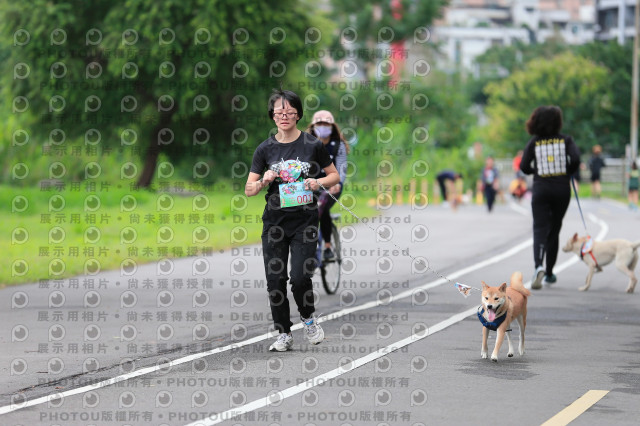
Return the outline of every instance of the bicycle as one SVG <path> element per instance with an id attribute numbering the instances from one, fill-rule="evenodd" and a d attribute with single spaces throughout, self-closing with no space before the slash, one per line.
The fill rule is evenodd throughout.
<path id="1" fill-rule="evenodd" d="M 339 221 L 341 216 L 339 213 L 333 214 L 331 214 L 332 221 L 331 240 L 331 247 L 336 256 L 333 260 L 325 261 L 323 260 L 324 242 L 321 233 L 319 232 L 317 255 L 318 267 L 320 271 L 323 286 L 328 295 L 335 294 L 339 286 L 341 274 L 342 253 L 341 248 L 340 234 L 335 224 L 335 221 Z"/>

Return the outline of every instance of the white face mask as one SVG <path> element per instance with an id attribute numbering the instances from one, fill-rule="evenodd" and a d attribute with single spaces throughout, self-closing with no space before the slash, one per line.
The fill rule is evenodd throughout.
<path id="1" fill-rule="evenodd" d="M 332 132 L 332 126 L 330 125 L 317 125 L 313 128 L 315 133 L 318 138 L 326 138 L 330 136 Z"/>

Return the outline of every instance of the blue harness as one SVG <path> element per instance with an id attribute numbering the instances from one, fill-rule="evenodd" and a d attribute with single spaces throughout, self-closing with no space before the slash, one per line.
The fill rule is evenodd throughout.
<path id="1" fill-rule="evenodd" d="M 483 326 L 487 328 L 492 331 L 497 331 L 497 328 L 503 323 L 506 318 L 507 310 L 500 317 L 496 317 L 494 321 L 490 322 L 483 317 L 485 311 L 482 305 L 478 308 L 478 312 L 477 314 L 479 319 Z"/>

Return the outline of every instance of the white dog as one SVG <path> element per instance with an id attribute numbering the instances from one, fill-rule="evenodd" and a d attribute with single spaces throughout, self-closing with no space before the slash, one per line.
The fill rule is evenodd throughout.
<path id="1" fill-rule="evenodd" d="M 592 241 L 592 246 L 590 250 L 583 250 L 584 245 L 588 242 L 589 237 L 578 237 L 577 232 L 566 244 L 563 248 L 563 252 L 573 252 L 579 255 L 584 262 L 589 268 L 585 286 L 578 288 L 582 291 L 586 291 L 590 288 L 592 277 L 595 272 L 600 272 L 604 266 L 615 260 L 615 264 L 618 269 L 629 277 L 629 282 L 626 292 L 632 294 L 638 281 L 634 274 L 634 270 L 638 260 L 638 254 L 637 249 L 640 245 L 640 241 L 632 242 L 622 239 L 618 239 L 603 241 Z"/>

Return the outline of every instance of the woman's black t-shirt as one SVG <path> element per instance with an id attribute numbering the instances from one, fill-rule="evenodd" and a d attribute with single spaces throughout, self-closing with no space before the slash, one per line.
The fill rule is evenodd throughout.
<path id="1" fill-rule="evenodd" d="M 250 171 L 254 173 L 260 174 L 269 169 L 278 172 L 282 164 L 290 160 L 298 160 L 302 165 L 302 171 L 296 181 L 301 181 L 309 177 L 314 178 L 318 177 L 321 170 L 333 163 L 321 141 L 308 133 L 302 132 L 295 141 L 288 143 L 280 143 L 273 136 L 262 142 L 255 150 Z M 284 182 L 279 176 L 269 186 L 265 198 L 266 204 L 262 218 L 265 229 L 274 224 L 288 228 L 292 226 L 297 228 L 296 223 L 308 223 L 317 219 L 317 194 L 313 195 L 313 202 L 302 206 L 280 207 L 279 185 Z"/>

